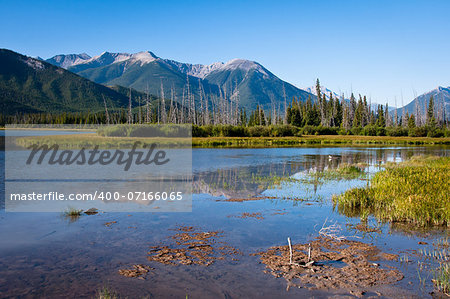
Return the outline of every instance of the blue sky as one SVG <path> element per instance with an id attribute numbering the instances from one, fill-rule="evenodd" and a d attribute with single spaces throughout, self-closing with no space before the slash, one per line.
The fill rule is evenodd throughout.
<path id="1" fill-rule="evenodd" d="M 150 50 L 158 56 L 184 62 L 208 64 L 213 62 L 241 58 L 257 61 L 281 78 L 299 87 L 313 86 L 315 78 L 320 78 L 323 85 L 339 93 L 359 93 L 368 95 L 374 102 L 394 104 L 396 98 L 398 107 L 412 100 L 415 93 L 420 94 L 436 87 L 450 85 L 450 1 L 263 1 L 94 1 L 58 1 L 0 0 L 0 47 L 10 49 L 27 55 L 48 58 L 57 54 L 80 53 L 85 52 L 92 56 L 97 55 L 104 51 L 117 52 L 134 52 Z"/>

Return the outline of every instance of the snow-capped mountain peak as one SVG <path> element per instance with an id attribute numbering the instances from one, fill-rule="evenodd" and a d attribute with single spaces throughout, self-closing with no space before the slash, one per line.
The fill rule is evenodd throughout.
<path id="1" fill-rule="evenodd" d="M 77 66 L 88 65 L 93 65 L 97 66 L 108 65 L 116 63 L 120 63 L 126 61 L 132 64 L 137 63 L 141 66 L 154 61 L 159 58 L 150 51 L 144 51 L 133 54 L 125 53 L 113 53 L 105 51 L 99 55 L 91 57 L 85 53 L 81 54 L 58 55 L 51 58 L 46 61 L 56 65 L 67 69 L 71 67 Z"/>
<path id="2" fill-rule="evenodd" d="M 220 71 L 231 71 L 239 69 L 247 72 L 254 69 L 263 74 L 266 79 L 269 75 L 268 72 L 259 64 L 255 62 L 247 60 L 241 59 L 233 59 L 225 63 L 221 62 L 217 62 L 207 65 L 197 64 L 193 64 L 181 63 L 176 61 L 170 60 L 163 60 L 167 63 L 173 66 L 178 70 L 185 74 L 203 79 L 212 73 Z"/>
<path id="3" fill-rule="evenodd" d="M 237 59 L 233 59 L 224 64 L 223 69 L 239 69 L 237 68 L 247 71 L 251 70 L 249 69 L 257 68 L 258 65 L 255 62 L 247 60 L 241 59 L 235 58 Z"/>
<path id="4" fill-rule="evenodd" d="M 95 61 L 101 62 L 102 63 L 106 63 L 110 64 L 119 62 L 124 61 L 130 58 L 132 54 L 124 53 L 111 53 L 106 51 L 97 56 L 95 56 L 90 59 L 80 63 L 80 64 L 85 63 L 89 63 Z"/>
<path id="5" fill-rule="evenodd" d="M 60 67 L 65 68 L 67 69 L 68 67 L 82 63 L 92 58 L 88 55 L 89 54 L 83 53 L 81 54 L 73 54 L 61 55 L 57 55 L 47 60 L 47 62 L 49 62 Z"/>
<path id="6" fill-rule="evenodd" d="M 325 94 L 326 99 L 329 100 L 330 98 L 330 93 L 331 93 L 334 99 L 338 99 L 342 98 L 342 95 L 337 94 L 337 93 L 332 91 L 324 86 L 320 86 L 320 90 L 322 94 Z M 317 93 L 316 86 L 312 86 L 302 89 L 312 94 L 317 96 Z"/>
<path id="7" fill-rule="evenodd" d="M 223 65 L 220 69 L 223 70 L 232 70 L 239 69 L 248 72 L 251 70 L 255 70 L 261 73 L 264 77 L 268 77 L 269 75 L 263 67 L 259 64 L 253 61 L 242 59 L 232 59 Z"/>
<path id="8" fill-rule="evenodd" d="M 130 57 L 133 62 L 138 62 L 142 65 L 155 61 L 158 57 L 151 52 L 149 51 L 143 51 L 131 55 L 131 57 Z"/>
<path id="9" fill-rule="evenodd" d="M 214 71 L 221 68 L 224 64 L 221 62 L 216 62 L 208 65 L 204 65 L 200 64 L 192 65 L 190 70 L 186 73 L 189 75 L 194 76 L 200 78 L 204 78 L 209 74 Z"/>

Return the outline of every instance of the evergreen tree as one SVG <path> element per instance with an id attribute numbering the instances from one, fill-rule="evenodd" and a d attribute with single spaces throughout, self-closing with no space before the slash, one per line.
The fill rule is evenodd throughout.
<path id="1" fill-rule="evenodd" d="M 361 95 L 359 97 L 358 103 L 357 101 L 355 112 L 354 115 L 353 123 L 353 127 L 361 127 L 363 122 L 363 118 L 364 110 L 363 103 Z"/>
<path id="2" fill-rule="evenodd" d="M 413 115 L 412 113 L 408 119 L 408 128 L 411 129 L 415 128 L 416 126 L 414 113 Z"/>
<path id="3" fill-rule="evenodd" d="M 369 109 L 366 96 L 364 96 L 363 99 L 363 112 L 362 125 L 363 127 L 367 125 L 369 122 Z"/>
<path id="4" fill-rule="evenodd" d="M 436 125 L 436 123 L 434 115 L 434 100 L 433 96 L 431 96 L 429 101 L 427 113 L 427 125 L 432 128 L 434 128 Z"/>
<path id="5" fill-rule="evenodd" d="M 386 123 L 384 113 L 383 107 L 382 105 L 378 105 L 378 116 L 376 125 L 379 127 L 386 127 Z"/>

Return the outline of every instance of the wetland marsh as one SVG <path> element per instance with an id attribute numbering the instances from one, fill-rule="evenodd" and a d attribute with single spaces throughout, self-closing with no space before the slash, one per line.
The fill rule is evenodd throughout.
<path id="1" fill-rule="evenodd" d="M 343 295 L 362 297 L 432 297 L 440 294 L 436 287 L 436 279 L 447 277 L 449 230 L 447 226 L 419 226 L 381 219 L 376 214 L 368 212 L 349 214 L 334 206 L 332 198 L 353 188 L 365 188 L 388 167 L 420 155 L 449 157 L 449 146 L 397 146 L 383 147 L 361 146 L 355 147 L 305 146 L 284 148 L 193 148 L 192 153 L 193 188 L 192 212 L 123 212 L 76 213 L 77 217 L 68 219 L 63 213 L 0 213 L 0 294 L 4 297 L 84 297 L 93 298 L 104 292 L 114 294 L 119 298 L 166 297 L 212 298 L 313 296 L 319 298 Z M 324 277 L 341 276 L 339 283 Z M 344 275 L 349 268 L 352 276 Z M 358 280 L 351 279 L 356 275 L 361 275 Z M 6 163 L 1 152 L 1 163 Z M 293 244 L 289 248 L 288 237 Z"/>

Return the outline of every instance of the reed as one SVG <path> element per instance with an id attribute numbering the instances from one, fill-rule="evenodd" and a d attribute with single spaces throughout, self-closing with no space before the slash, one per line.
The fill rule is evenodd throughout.
<path id="1" fill-rule="evenodd" d="M 449 242 L 448 238 L 439 238 L 433 245 L 433 249 L 429 250 L 425 249 L 419 251 L 423 256 L 437 262 L 438 266 L 434 269 L 432 269 L 433 277 L 432 281 L 438 291 L 444 293 L 448 296 L 450 296 L 450 261 Z"/>
<path id="2" fill-rule="evenodd" d="M 64 215 L 70 217 L 78 217 L 82 215 L 83 210 L 76 209 L 72 207 L 69 207 L 68 209 L 64 211 Z"/>
<path id="3" fill-rule="evenodd" d="M 386 164 L 386 170 L 376 173 L 366 188 L 353 188 L 338 196 L 333 197 L 334 206 L 341 213 L 353 217 L 363 215 L 373 215 L 383 221 L 400 222 L 409 222 L 421 226 L 437 225 L 450 226 L 450 157 L 415 157 L 410 160 L 399 164 Z"/>
<path id="4" fill-rule="evenodd" d="M 97 291 L 97 293 L 95 297 L 97 299 L 118 299 L 120 298 L 118 294 L 112 290 L 105 286 L 104 287 Z"/>
<path id="5" fill-rule="evenodd" d="M 329 168 L 322 171 L 312 172 L 308 174 L 312 177 L 320 180 L 350 180 L 360 178 L 365 178 L 366 174 L 363 168 L 357 165 L 343 163 L 338 166 L 340 167 L 334 168 Z"/>

